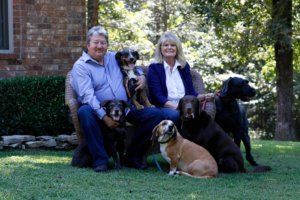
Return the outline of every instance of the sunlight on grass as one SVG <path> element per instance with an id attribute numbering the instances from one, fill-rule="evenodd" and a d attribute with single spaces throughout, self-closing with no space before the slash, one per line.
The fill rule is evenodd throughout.
<path id="1" fill-rule="evenodd" d="M 46 156 L 37 157 L 33 156 L 13 156 L 6 158 L 0 160 L 3 160 L 3 162 L 18 163 L 27 163 L 44 164 L 52 164 L 61 163 L 65 163 L 70 161 L 70 158 L 68 157 L 64 157 Z"/>
<path id="2" fill-rule="evenodd" d="M 23 155 L 15 156 L 17 155 L 13 155 L 8 157 L 0 158 L 0 171 L 3 175 L 7 176 L 11 176 L 15 171 L 15 170 L 19 170 L 21 168 L 25 170 L 26 169 L 32 169 L 36 170 L 41 169 L 41 165 L 49 165 L 49 164 L 53 165 L 62 164 L 64 165 L 70 163 L 70 157 L 66 156 L 51 156 L 47 155 L 41 156 L 31 155 L 27 155 L 21 156 Z M 8 168 L 7 166 L 12 166 Z"/>
<path id="3" fill-rule="evenodd" d="M 9 200 L 14 199 L 12 195 L 10 194 L 5 193 L 0 191 L 0 199 L 2 199 Z"/>
<path id="4" fill-rule="evenodd" d="M 279 144 L 281 145 L 275 145 L 275 147 L 278 151 L 279 152 L 285 154 L 288 152 L 297 152 L 293 150 L 296 150 L 296 147 L 295 146 L 291 144 L 292 145 L 288 144 L 290 145 L 286 144 L 288 145 L 283 145 Z"/>
<path id="5" fill-rule="evenodd" d="M 265 151 L 269 151 L 271 149 L 281 152 L 281 153 L 284 152 L 288 151 L 293 152 L 299 152 L 300 144 L 299 142 L 283 141 L 272 141 L 256 140 L 252 140 L 251 144 L 252 148 L 256 150 L 265 149 Z M 243 148 L 243 145 L 240 146 Z"/>
<path id="6" fill-rule="evenodd" d="M 264 146 L 261 144 L 252 144 L 252 148 L 257 149 L 262 148 Z"/>
<path id="7" fill-rule="evenodd" d="M 192 194 L 189 195 L 191 199 L 198 199 L 198 195 L 192 193 Z"/>
<path id="8" fill-rule="evenodd" d="M 291 149 L 295 148 L 295 147 L 288 145 L 276 145 L 276 148 L 281 149 Z"/>

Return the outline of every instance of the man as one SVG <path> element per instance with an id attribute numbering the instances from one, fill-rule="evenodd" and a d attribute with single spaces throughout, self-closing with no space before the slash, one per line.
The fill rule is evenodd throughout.
<path id="1" fill-rule="evenodd" d="M 93 159 L 93 167 L 95 172 L 103 172 L 107 171 L 108 156 L 104 148 L 103 127 L 116 128 L 119 124 L 106 115 L 105 111 L 100 105 L 101 102 L 106 100 L 115 99 L 128 101 L 123 83 L 123 79 L 122 74 L 115 58 L 115 52 L 107 52 L 108 46 L 108 35 L 104 28 L 96 26 L 90 29 L 87 33 L 87 50 L 83 51 L 82 55 L 75 63 L 72 70 L 71 84 L 77 95 L 81 105 L 78 111 L 78 115 L 84 138 Z M 126 120 L 135 125 L 136 129 L 131 144 L 128 149 L 125 158 L 125 166 L 137 169 L 145 169 L 146 167 L 141 160 L 145 152 L 152 134 L 152 129 L 162 120 L 167 117 L 163 112 L 156 108 L 146 108 L 139 110 L 132 108 L 126 116 Z M 139 76 L 137 83 L 137 89 L 144 87 L 146 80 L 144 76 Z"/>

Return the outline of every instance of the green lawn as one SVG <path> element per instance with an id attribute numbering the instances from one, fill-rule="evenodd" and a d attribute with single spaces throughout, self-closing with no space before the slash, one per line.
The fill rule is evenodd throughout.
<path id="1" fill-rule="evenodd" d="M 80 169 L 70 166 L 72 151 L 62 151 L 30 150 L 22 151 L 20 150 L 0 151 L 0 199 L 73 199 L 131 199 L 168 199 L 172 200 L 177 199 L 199 199 L 204 200 L 209 199 L 213 200 L 220 199 L 236 199 L 240 200 L 247 199 L 255 200 L 262 199 L 300 199 L 300 142 L 281 142 L 275 141 L 253 140 L 252 143 L 253 149 L 253 153 L 258 163 L 271 165 L 272 171 L 267 173 L 225 174 L 220 174 L 218 178 L 206 180 L 187 177 L 173 177 L 157 170 L 151 156 L 148 158 L 149 169 L 142 171 L 130 169 L 125 169 L 120 171 L 112 170 L 107 173 L 96 173 L 91 169 Z M 169 166 L 162 159 L 160 155 L 155 155 L 162 167 L 166 172 Z M 247 170 L 252 168 L 246 163 Z"/>

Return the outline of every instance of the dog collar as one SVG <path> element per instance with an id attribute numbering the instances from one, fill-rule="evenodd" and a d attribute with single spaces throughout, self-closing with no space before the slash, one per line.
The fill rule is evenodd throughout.
<path id="1" fill-rule="evenodd" d="M 219 97 L 224 101 L 229 102 L 235 101 L 234 100 L 237 98 L 228 95 L 226 94 L 220 93 Z"/>

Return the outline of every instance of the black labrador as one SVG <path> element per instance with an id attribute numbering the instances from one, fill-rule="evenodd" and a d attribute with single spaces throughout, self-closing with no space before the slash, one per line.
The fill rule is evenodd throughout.
<path id="1" fill-rule="evenodd" d="M 224 81 L 222 89 L 220 93 L 216 98 L 216 112 L 215 121 L 228 133 L 232 134 L 235 143 L 240 147 L 241 140 L 243 143 L 245 148 L 247 161 L 253 166 L 258 166 L 251 153 L 251 149 L 250 138 L 248 132 L 248 126 L 249 122 L 247 118 L 245 109 L 242 105 L 238 103 L 238 99 L 244 101 L 248 101 L 255 96 L 256 92 L 254 88 L 250 86 L 248 80 L 243 79 L 238 77 L 231 77 Z"/>
<path id="2" fill-rule="evenodd" d="M 188 95 L 180 99 L 178 108 L 180 113 L 182 124 L 181 129 L 181 133 L 183 137 L 200 145 L 207 149 L 212 155 L 218 164 L 219 172 L 228 173 L 242 172 L 246 172 L 244 165 L 243 157 L 239 147 L 235 144 L 229 135 L 212 119 L 210 115 L 205 112 L 200 105 L 199 100 L 194 96 Z M 262 172 L 269 171 L 271 167 L 265 166 L 258 166 L 253 169 L 253 172 Z"/>
<path id="3" fill-rule="evenodd" d="M 121 169 L 123 164 L 124 159 L 126 128 L 125 113 L 125 109 L 128 105 L 127 106 L 127 102 L 119 100 L 109 100 L 102 102 L 101 106 L 102 105 L 106 111 L 107 115 L 115 121 L 120 123 L 119 127 L 115 128 L 116 129 L 111 129 L 105 126 L 102 126 L 103 131 L 104 143 L 107 154 L 112 156 L 114 161 L 115 169 Z M 86 141 L 83 139 L 82 143 L 75 149 L 71 163 L 72 166 L 81 167 L 92 167 L 92 157 L 89 151 Z"/>

